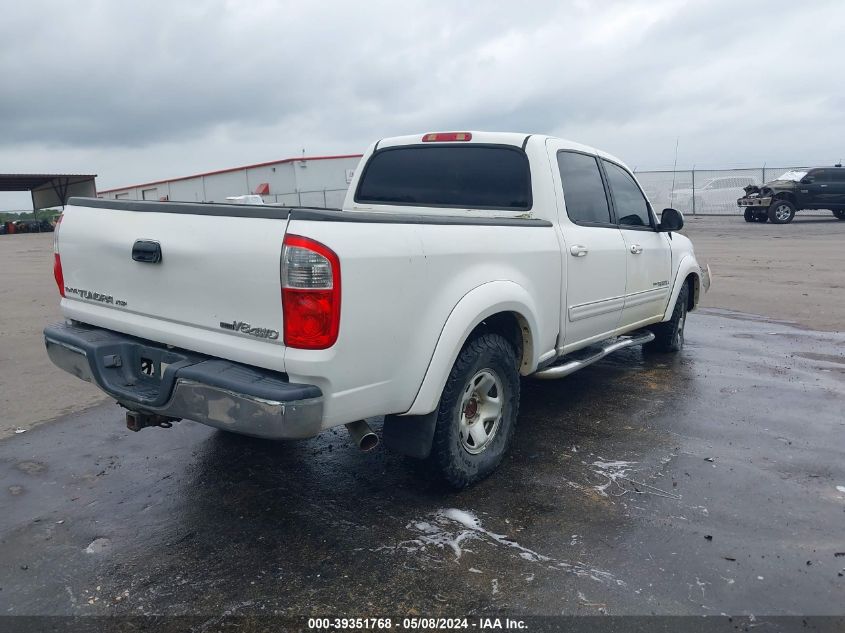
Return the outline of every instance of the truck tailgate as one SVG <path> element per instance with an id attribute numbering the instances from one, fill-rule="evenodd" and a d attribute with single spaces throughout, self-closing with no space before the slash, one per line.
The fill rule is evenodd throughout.
<path id="1" fill-rule="evenodd" d="M 65 293 L 61 308 L 66 316 L 83 322 L 215 356 L 284 371 L 284 358 L 280 280 L 280 258 L 288 214 L 282 209 L 243 206 L 160 203 L 127 203 L 96 200 L 81 201 L 66 208 L 58 236 Z M 137 261 L 158 258 L 149 252 L 160 248 L 160 261 Z M 251 209 L 258 215 L 275 217 L 250 217 Z"/>

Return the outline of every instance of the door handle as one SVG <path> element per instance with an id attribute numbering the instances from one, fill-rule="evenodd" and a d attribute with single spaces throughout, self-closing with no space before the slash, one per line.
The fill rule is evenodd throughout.
<path id="1" fill-rule="evenodd" d="M 828 186 L 825 184 L 822 184 L 818 185 L 822 188 L 824 188 Z"/>
<path id="2" fill-rule="evenodd" d="M 638 244 L 632 244 L 630 247 L 630 252 L 633 254 L 639 254 L 643 252 L 643 247 Z"/>
<path id="3" fill-rule="evenodd" d="M 588 254 L 588 250 L 585 246 L 581 245 L 573 245 L 570 249 L 571 255 L 577 257 L 583 257 Z"/>
<path id="4" fill-rule="evenodd" d="M 162 255 L 161 248 L 159 243 L 151 240 L 138 240 L 133 244 L 132 255 L 132 259 L 137 262 L 156 264 L 162 262 Z"/>

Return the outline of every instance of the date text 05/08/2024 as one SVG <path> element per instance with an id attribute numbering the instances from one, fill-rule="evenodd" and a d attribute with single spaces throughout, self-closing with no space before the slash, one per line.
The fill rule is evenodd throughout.
<path id="1" fill-rule="evenodd" d="M 383 618 L 309 618 L 307 625 L 309 629 L 318 630 L 324 629 L 335 630 L 342 630 L 346 629 L 355 630 L 390 630 L 395 628 L 405 630 L 442 630 L 446 629 L 467 630 L 527 630 L 527 625 L 523 620 L 507 618 L 479 618 L 475 619 L 465 618 L 406 617 L 401 619 Z"/>

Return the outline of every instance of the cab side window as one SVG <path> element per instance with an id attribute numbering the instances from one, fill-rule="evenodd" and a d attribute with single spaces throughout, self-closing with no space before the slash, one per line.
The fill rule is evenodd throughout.
<path id="1" fill-rule="evenodd" d="M 608 201 L 596 157 L 574 152 L 561 151 L 557 153 L 557 158 L 563 187 L 564 197 L 567 214 L 572 221 L 577 224 L 596 224 L 607 225 L 612 223 Z"/>
<path id="2" fill-rule="evenodd" d="M 652 225 L 651 216 L 648 203 L 632 176 L 626 170 L 615 164 L 603 159 L 603 164 L 606 171 L 619 225 L 621 226 L 648 227 Z"/>
<path id="3" fill-rule="evenodd" d="M 837 167 L 830 170 L 830 182 L 845 183 L 845 168 Z"/>

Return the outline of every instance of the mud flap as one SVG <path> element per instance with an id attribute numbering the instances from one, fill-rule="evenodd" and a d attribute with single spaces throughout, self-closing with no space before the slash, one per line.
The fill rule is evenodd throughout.
<path id="1" fill-rule="evenodd" d="M 429 456 L 432 445 L 437 417 L 437 409 L 429 414 L 417 416 L 409 416 L 389 415 L 385 416 L 382 438 L 387 449 L 393 452 L 423 460 Z"/>

